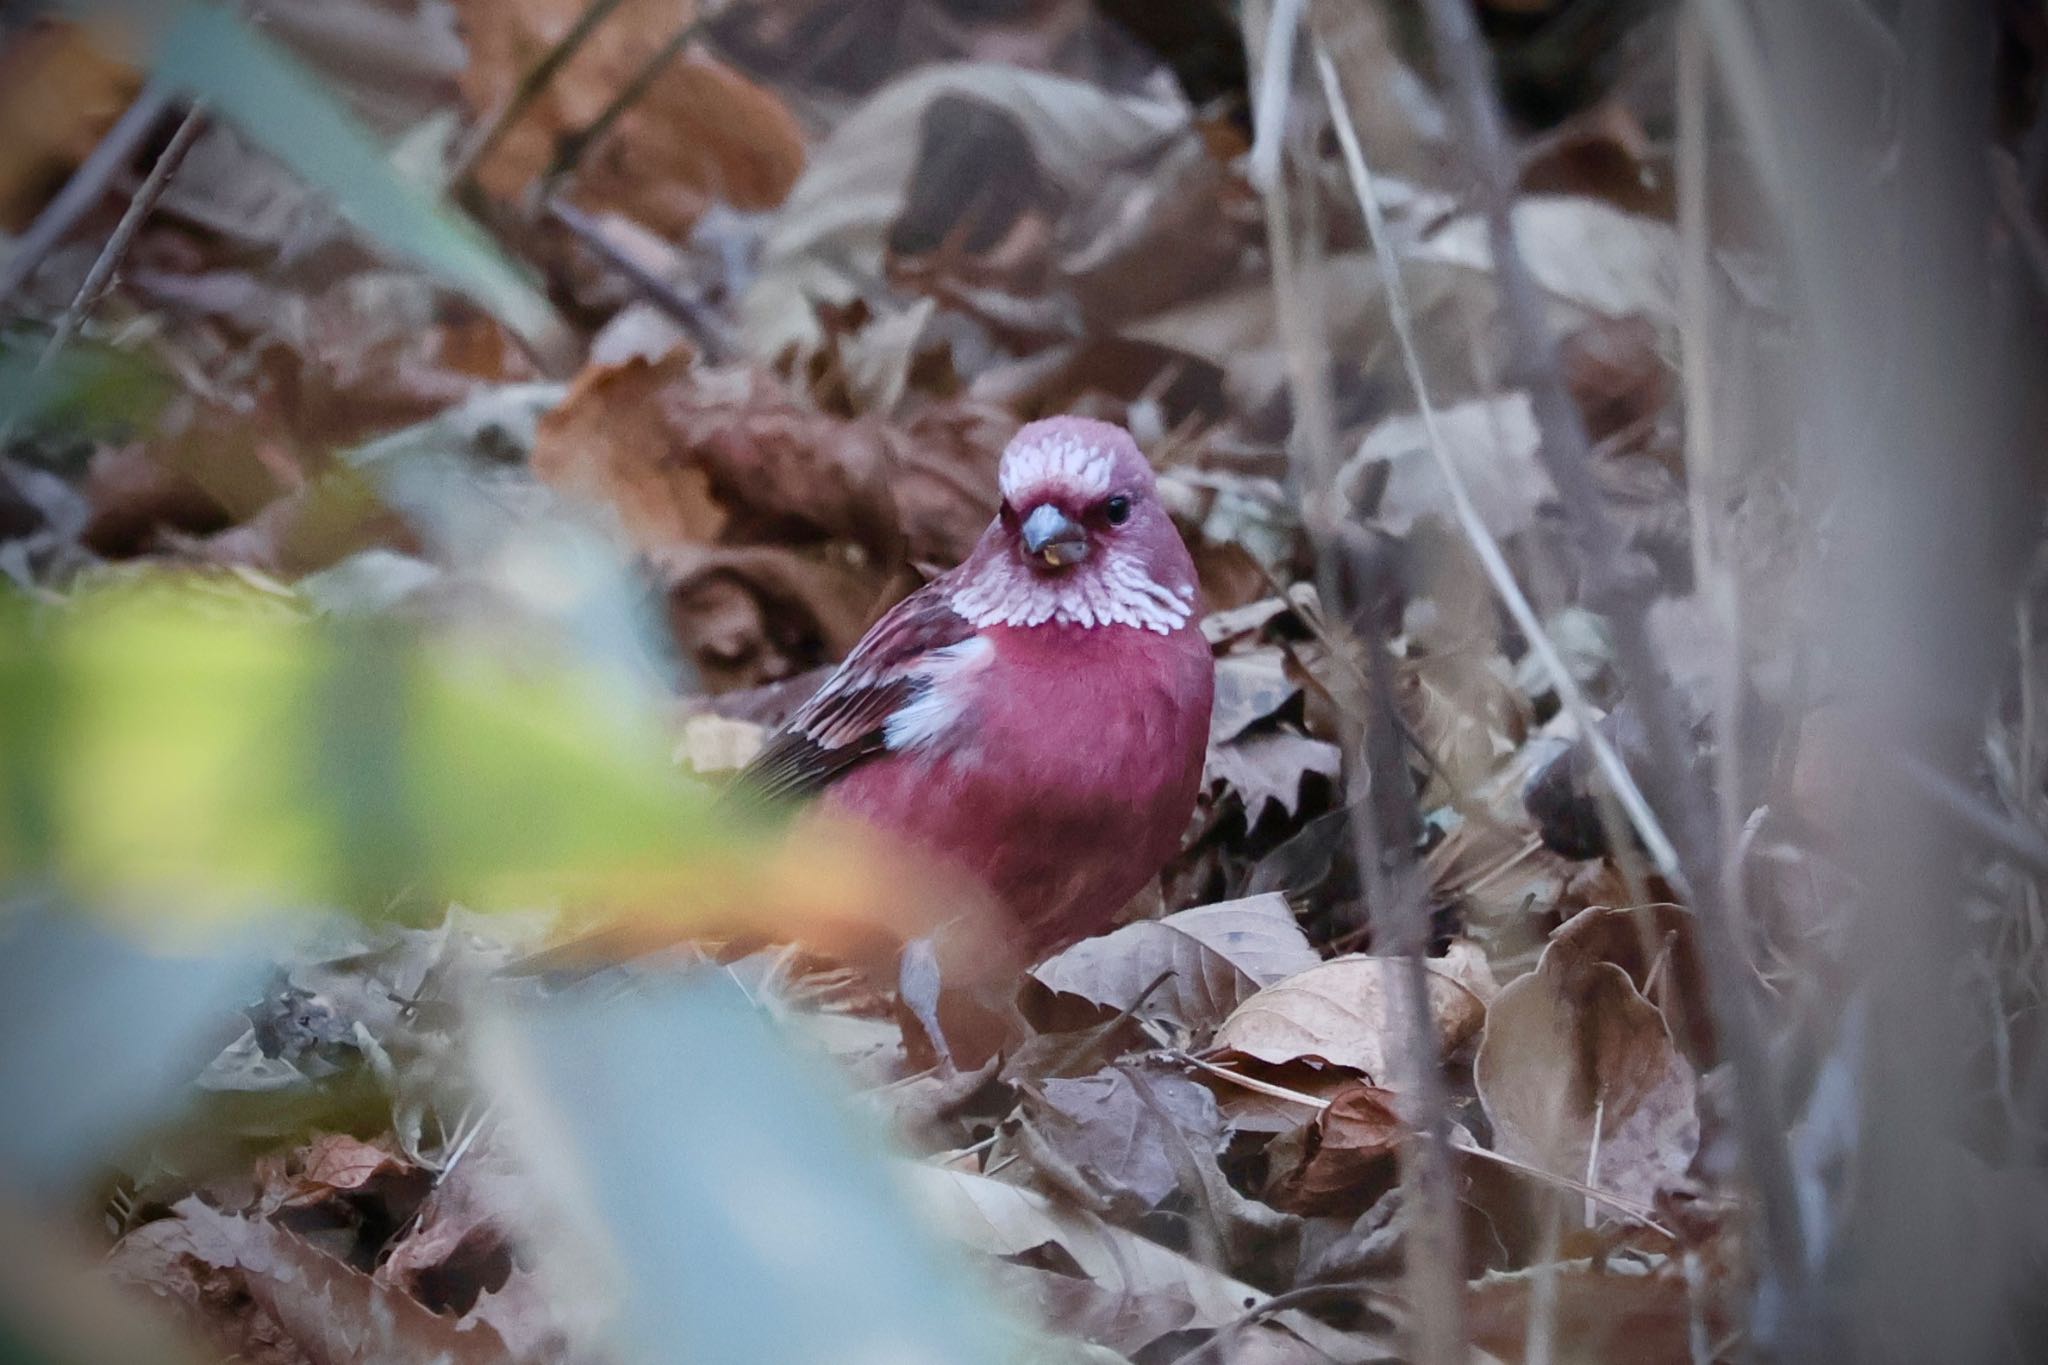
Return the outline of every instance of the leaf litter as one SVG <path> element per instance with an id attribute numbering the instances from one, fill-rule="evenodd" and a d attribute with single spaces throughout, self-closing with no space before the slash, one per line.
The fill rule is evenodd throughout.
<path id="1" fill-rule="evenodd" d="M 1384 554 L 1372 592 L 1394 654 L 1408 770 L 1368 774 L 1345 755 L 1360 688 L 1358 634 L 1322 600 L 1288 460 L 1288 367 L 1226 62 L 1219 104 L 1187 101 L 1191 50 L 1043 5 L 1025 20 L 924 0 L 853 45 L 818 5 L 626 0 L 573 51 L 558 47 L 591 7 L 554 0 L 344 0 L 462 36 L 466 54 L 407 152 L 459 187 L 568 308 L 583 344 L 572 372 L 548 368 L 493 319 L 374 250 L 276 162 L 219 129 L 136 243 L 130 269 L 91 328 L 165 372 L 181 395 L 160 420 L 70 446 L 41 429 L 15 434 L 6 460 L 77 487 L 87 517 L 19 561 L 43 591 L 170 562 L 255 578 L 309 610 L 370 598 L 465 622 L 505 568 L 350 470 L 349 449 L 501 402 L 530 416 L 470 425 L 460 476 L 510 501 L 543 484 L 595 510 L 633 562 L 681 675 L 673 732 L 677 764 L 713 780 L 737 768 L 884 609 L 968 552 L 995 504 L 994 462 L 1013 427 L 1052 408 L 1112 417 L 1138 432 L 1201 571 L 1219 683 L 1203 793 L 1181 853 L 1120 927 L 1031 966 L 1012 1002 L 1022 1033 L 998 1064 L 959 1077 L 913 1068 L 885 986 L 800 950 L 745 939 L 670 945 L 650 958 L 515 970 L 566 918 L 542 906 L 522 925 L 414 906 L 421 923 L 293 959 L 195 1080 L 196 1111 L 127 1158 L 113 1186 L 109 1274 L 180 1313 L 222 1352 L 257 1361 L 592 1359 L 606 1311 L 551 1280 L 528 1209 L 543 1179 L 505 1145 L 462 1039 L 480 993 L 633 988 L 652 972 L 723 972 L 855 1081 L 910 1153 L 905 1186 L 1016 1308 L 1091 1361 L 1369 1361 L 1399 1355 L 1402 1154 L 1414 1140 L 1398 983 L 1354 863 L 1360 803 L 1381 782 L 1416 792 L 1434 928 L 1429 1013 L 1457 1124 L 1473 1341 L 1501 1359 L 1521 1359 L 1532 1318 L 1552 1323 L 1551 1359 L 1687 1360 L 1702 1322 L 1724 1328 L 1742 1288 L 1737 1232 L 1703 1217 L 1678 1249 L 1635 1216 L 1714 1189 L 1716 1047 L 1686 911 L 1647 902 L 1634 849 L 1597 836 L 1599 795 L 1549 683 L 1477 585 L 1392 350 L 1383 275 L 1339 196 L 1315 188 L 1332 240 L 1308 266 L 1329 324 L 1345 512 Z M 1440 406 L 1435 427 L 1515 569 L 1561 606 L 1578 593 L 1526 393 L 1497 383 L 1490 250 L 1442 175 L 1443 113 L 1393 23 L 1318 13 L 1335 50 L 1386 78 L 1352 99 L 1386 191 Z M 1676 236 L 1636 190 L 1575 182 L 1517 210 L 1613 500 L 1681 603 L 1691 590 L 1682 470 L 1670 459 Z M 1644 175 L 1669 169 L 1617 103 L 1582 143 Z M 1606 641 L 1563 614 L 1552 625 L 1598 704 L 1618 704 Z M 129 78 L 27 48 L 8 57 L 88 93 Z M 634 274 L 547 218 L 554 195 L 593 216 Z M 54 255 L 24 297 L 53 313 L 82 263 Z M 35 156 L 72 165 L 100 126 L 85 112 Z M 1722 1268 L 1702 1298 L 1680 1273 L 1681 1252 Z M 520 88 L 552 50 L 565 60 L 528 100 Z M 1563 1240 L 1538 1235 L 1551 1203 L 1572 1213 Z M 681 33 L 681 54 L 649 70 L 652 47 Z"/>

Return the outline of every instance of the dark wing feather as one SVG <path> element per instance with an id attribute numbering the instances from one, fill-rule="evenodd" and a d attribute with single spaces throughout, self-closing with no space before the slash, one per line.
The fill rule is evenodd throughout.
<path id="1" fill-rule="evenodd" d="M 749 798 L 779 800 L 813 795 L 859 764 L 886 751 L 885 728 L 890 717 L 931 685 L 930 675 L 919 666 L 931 652 L 960 642 L 975 633 L 972 625 L 953 610 L 943 583 L 934 581 L 897 604 L 876 623 L 813 697 L 788 720 L 739 776 L 738 786 Z"/>

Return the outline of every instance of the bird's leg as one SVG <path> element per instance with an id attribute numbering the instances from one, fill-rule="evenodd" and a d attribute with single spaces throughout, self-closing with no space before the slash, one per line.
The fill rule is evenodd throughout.
<path id="1" fill-rule="evenodd" d="M 950 1080 L 958 1071 L 939 1018 L 943 982 L 934 940 L 931 936 L 920 936 L 906 945 L 900 957 L 898 979 L 899 1000 L 921 1029 L 934 1055 L 941 1076 Z"/>

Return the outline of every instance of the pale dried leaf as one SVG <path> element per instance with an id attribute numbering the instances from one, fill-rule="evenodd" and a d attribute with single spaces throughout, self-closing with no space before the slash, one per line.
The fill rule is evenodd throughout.
<path id="1" fill-rule="evenodd" d="M 1252 726 L 1276 714 L 1301 692 L 1300 685 L 1287 676 L 1284 652 L 1277 647 L 1266 647 L 1228 655 L 1215 662 L 1215 698 L 1210 727 L 1210 743 L 1217 746 L 1237 739 Z"/>
<path id="2" fill-rule="evenodd" d="M 1591 198 L 1572 196 L 1526 196 L 1514 206 L 1514 224 L 1521 252 L 1538 284 L 1553 296 L 1588 312 L 1618 318 L 1638 314 L 1666 330 L 1676 326 L 1677 235 L 1669 224 L 1626 212 Z M 1411 249 L 1414 259 L 1454 264 L 1491 274 L 1492 262 L 1484 216 L 1472 214 L 1452 222 Z"/>
<path id="3" fill-rule="evenodd" d="M 1507 1273 L 1495 1272 L 1469 1283 L 1467 1295 L 1468 1324 L 1473 1343 L 1507 1362 L 1523 1362 L 1541 1278 L 1552 1277 L 1551 1359 L 1566 1361 L 1686 1362 L 1695 1359 L 1690 1344 L 1691 1307 L 1684 1279 L 1670 1266 L 1646 1272 L 1621 1262 L 1604 1266 L 1584 1259 Z"/>
<path id="4" fill-rule="evenodd" d="M 761 749 L 767 734 L 766 727 L 754 723 L 706 713 L 694 715 L 685 721 L 675 753 L 676 761 L 697 774 L 706 775 L 733 772 L 743 768 Z"/>
<path id="5" fill-rule="evenodd" d="M 1163 975 L 1167 978 L 1139 1005 L 1139 1014 L 1165 1019 L 1190 1032 L 1209 1029 L 1264 987 L 1313 965 L 1318 959 L 1282 895 L 1270 894 L 1185 910 L 1160 920 L 1135 922 L 1106 935 L 1083 940 L 1032 968 L 1029 976 L 1048 992 L 1077 997 L 1103 1009 L 1119 1011 L 1131 1008 L 1147 988 Z"/>
<path id="6" fill-rule="evenodd" d="M 989 1256 L 1029 1259 L 1049 1245 L 1058 1247 L 1079 1270 L 1107 1294 L 1141 1300 L 1164 1294 L 1184 1300 L 1192 1311 L 1187 1327 L 1212 1328 L 1233 1322 L 1266 1297 L 1261 1291 L 1137 1235 L 1065 1209 L 1040 1194 L 985 1177 L 951 1169 L 909 1164 L 904 1173 L 914 1199 L 943 1234 Z M 1274 1319 L 1338 1360 L 1360 1360 L 1359 1342 L 1300 1313 L 1287 1310 Z"/>
<path id="7" fill-rule="evenodd" d="M 1673 1042 L 1660 1012 L 1641 995 L 1622 968 L 1602 961 L 1569 970 L 1548 950 L 1537 970 L 1505 987 L 1489 1012 L 1473 1072 L 1478 1095 L 1494 1128 L 1496 1147 L 1507 1156 L 1646 1204 L 1689 1168 L 1701 1139 L 1694 1070 Z"/>
<path id="8" fill-rule="evenodd" d="M 1381 1085 L 1398 1075 L 1407 1043 L 1399 1033 L 1402 961 L 1392 958 L 1356 955 L 1327 961 L 1262 991 L 1237 1009 L 1218 1031 L 1211 1047 L 1215 1054 L 1245 1057 L 1273 1065 L 1315 1061 L 1354 1071 Z M 1433 960 L 1429 964 L 1430 1017 L 1443 1052 L 1455 1050 L 1479 1030 L 1488 1010 L 1474 991 Z"/>
<path id="9" fill-rule="evenodd" d="M 1463 478 L 1482 523 L 1496 538 L 1507 539 L 1529 528 L 1541 506 L 1556 497 L 1554 486 L 1537 457 L 1538 432 L 1528 396 L 1518 392 L 1446 405 L 1436 412 L 1436 428 L 1450 462 Z M 1419 518 L 1430 516 L 1455 526 L 1455 507 L 1429 441 L 1428 428 L 1419 413 L 1403 413 L 1386 418 L 1370 430 L 1342 472 L 1340 486 L 1353 487 L 1365 480 L 1373 464 L 1387 464 L 1387 480 L 1376 515 L 1378 523 L 1399 536 L 1410 532 Z"/>

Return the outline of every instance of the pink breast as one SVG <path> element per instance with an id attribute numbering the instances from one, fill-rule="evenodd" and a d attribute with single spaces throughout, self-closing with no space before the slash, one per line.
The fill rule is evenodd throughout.
<path id="1" fill-rule="evenodd" d="M 1170 859 L 1187 824 L 1201 775 L 1213 684 L 1212 664 L 1199 632 L 1188 630 L 1165 636 L 1122 628 L 1043 627 L 991 631 L 998 655 L 960 723 L 930 747 L 872 761 L 851 772 L 828 792 L 829 803 L 925 848 L 987 884 L 1019 923 L 1032 956 L 1101 929 Z"/>

